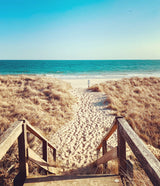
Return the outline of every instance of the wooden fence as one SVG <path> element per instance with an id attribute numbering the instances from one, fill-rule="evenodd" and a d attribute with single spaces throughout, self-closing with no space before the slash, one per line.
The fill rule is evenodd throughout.
<path id="1" fill-rule="evenodd" d="M 104 155 L 95 162 L 98 167 L 99 164 L 103 164 L 105 170 L 107 167 L 107 161 L 112 160 L 118 158 L 119 170 L 119 174 L 128 181 L 127 182 L 131 183 L 132 181 L 133 174 L 132 165 L 127 159 L 126 161 L 126 142 L 127 142 L 133 152 L 140 163 L 141 163 L 142 167 L 150 179 L 154 186 L 160 185 L 160 163 L 156 157 L 148 150 L 146 146 L 136 133 L 133 130 L 127 122 L 123 117 L 116 117 L 110 129 L 103 139 L 100 144 L 97 148 L 97 152 L 98 154 L 100 150 L 102 147 L 102 155 Z M 118 146 L 107 152 L 107 141 L 110 137 L 117 129 Z"/>
<path id="2" fill-rule="evenodd" d="M 54 166 L 56 166 L 52 164 L 52 165 L 48 163 L 48 147 L 50 147 L 53 151 L 53 160 L 56 161 L 56 150 L 52 144 L 40 133 L 31 125 L 25 120 L 21 121 L 18 121 L 12 124 L 8 130 L 4 132 L 4 133 L 0 138 L 0 161 L 2 158 L 17 139 L 18 139 L 19 160 L 19 173 L 16 177 L 14 181 L 14 185 L 19 185 L 17 186 L 23 185 L 24 182 L 29 173 L 28 168 L 28 160 L 30 160 L 38 165 L 42 168 L 51 173 L 55 173 L 54 170 Z M 42 141 L 42 148 L 43 158 L 39 157 L 29 146 L 27 142 L 27 132 L 31 133 Z"/>
<path id="3" fill-rule="evenodd" d="M 103 156 L 94 162 L 97 166 L 100 164 L 104 164 L 105 170 L 107 166 L 107 161 L 118 158 L 119 166 L 119 174 L 127 180 L 129 180 L 128 183 L 133 176 L 132 169 L 128 169 L 128 162 L 126 159 L 126 141 L 133 152 L 142 166 L 142 167 L 147 174 L 151 181 L 155 186 L 160 185 L 160 163 L 152 153 L 148 150 L 146 146 L 139 137 L 132 129 L 124 118 L 120 117 L 116 117 L 110 129 L 103 139 L 100 144 L 97 148 L 98 153 L 102 147 Z M 47 171 L 51 173 L 55 173 L 54 164 L 48 164 L 48 146 L 53 150 L 53 157 L 54 163 L 56 160 L 56 150 L 54 147 L 47 139 L 25 120 L 21 121 L 18 121 L 12 124 L 8 130 L 0 137 L 0 161 L 2 158 L 17 139 L 18 139 L 19 159 L 19 173 L 16 177 L 14 181 L 14 185 L 19 185 L 17 186 L 23 185 L 24 182 L 29 173 L 28 170 L 28 160 L 30 160 L 38 165 Z M 31 133 L 42 141 L 42 152 L 43 158 L 39 157 L 29 146 L 27 142 L 27 132 Z M 116 147 L 111 150 L 107 152 L 107 141 L 110 137 L 117 129 L 118 143 L 117 147 Z M 130 163 L 130 167 L 132 167 Z"/>

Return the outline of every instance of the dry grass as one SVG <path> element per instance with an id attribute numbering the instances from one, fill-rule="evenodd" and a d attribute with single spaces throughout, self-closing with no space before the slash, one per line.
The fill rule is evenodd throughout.
<path id="1" fill-rule="evenodd" d="M 68 90 L 71 88 L 70 84 L 57 79 L 40 76 L 32 76 L 23 75 L 19 76 L 0 76 L 0 136 L 8 128 L 11 123 L 17 120 L 22 119 L 27 119 L 30 123 L 40 130 L 46 137 L 49 133 L 53 133 L 64 124 L 71 120 L 73 114 L 72 107 L 73 103 L 74 105 L 75 100 Z M 15 143 L 9 150 L 0 162 L 0 180 L 0 185 L 12 185 L 12 182 L 15 176 L 18 172 L 18 157 L 17 144 Z M 33 174 L 36 174 L 41 171 L 37 166 L 31 164 L 29 171 Z M 28 139 L 30 144 L 36 148 L 40 145 L 37 140 L 34 142 L 31 135 Z M 4 183 L 1 182 L 1 177 Z"/>
<path id="2" fill-rule="evenodd" d="M 109 81 L 99 84 L 97 84 L 91 87 L 90 90 L 95 91 L 101 91 L 106 93 L 107 97 L 106 101 L 108 109 L 114 110 L 115 115 L 120 116 L 124 116 L 131 126 L 140 137 L 146 142 L 148 147 L 156 157 L 160 160 L 160 101 L 160 78 L 151 77 L 149 78 L 142 78 L 134 77 L 136 78 L 124 79 L 116 81 Z M 134 172 L 133 185 L 144 185 L 148 186 L 152 185 L 149 179 L 146 175 L 138 161 L 133 157 L 132 162 L 134 166 Z"/>
<path id="3" fill-rule="evenodd" d="M 0 101 L 1 99 L 0 106 L 0 134 L 8 128 L 9 124 L 17 120 L 25 118 L 33 125 L 36 126 L 42 130 L 47 133 L 51 131 L 54 132 L 63 124 L 68 122 L 72 116 L 72 106 L 74 102 L 74 98 L 71 95 L 68 90 L 71 88 L 69 84 L 60 80 L 56 79 L 39 76 L 40 77 L 34 76 L 30 76 L 23 75 L 19 76 L 0 76 Z"/>
<path id="4" fill-rule="evenodd" d="M 116 115 L 124 116 L 138 135 L 147 143 L 152 145 L 157 148 L 160 148 L 160 91 L 160 78 L 151 77 L 149 78 L 142 78 L 134 77 L 136 78 L 125 79 L 117 81 L 108 81 L 92 87 L 90 89 L 94 91 L 102 91 L 106 93 L 107 97 L 106 102 L 108 103 L 107 108 L 114 110 Z"/>

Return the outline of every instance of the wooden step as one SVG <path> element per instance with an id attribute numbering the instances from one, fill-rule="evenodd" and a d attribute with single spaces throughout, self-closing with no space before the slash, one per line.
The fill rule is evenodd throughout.
<path id="1" fill-rule="evenodd" d="M 104 175 L 89 175 L 67 176 L 56 176 L 50 175 L 38 177 L 28 177 L 26 180 L 24 185 L 27 186 L 52 186 L 50 185 L 57 186 L 68 186 L 72 185 L 77 186 L 86 186 L 84 185 L 91 186 L 123 186 L 120 176 L 116 175 L 106 175 L 102 174 Z"/>

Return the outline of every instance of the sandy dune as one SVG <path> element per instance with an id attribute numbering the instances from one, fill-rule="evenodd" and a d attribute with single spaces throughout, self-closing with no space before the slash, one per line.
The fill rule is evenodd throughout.
<path id="1" fill-rule="evenodd" d="M 105 99 L 105 94 L 97 92 L 90 92 L 83 88 L 75 88 L 71 91 L 77 98 L 77 103 L 74 107 L 75 112 L 74 115 L 74 119 L 70 123 L 65 125 L 61 128 L 52 136 L 50 136 L 50 139 L 55 146 L 57 150 L 57 159 L 61 161 L 66 168 L 66 170 L 72 169 L 84 166 L 90 163 L 96 159 L 97 155 L 96 148 L 101 141 L 107 130 L 113 122 L 114 118 L 110 110 L 106 110 L 104 105 L 102 104 Z M 116 135 L 115 133 L 108 143 L 109 146 L 116 146 Z"/>

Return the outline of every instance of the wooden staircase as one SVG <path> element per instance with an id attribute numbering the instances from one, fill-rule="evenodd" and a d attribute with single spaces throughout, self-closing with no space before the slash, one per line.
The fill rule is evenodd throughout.
<path id="1" fill-rule="evenodd" d="M 18 138 L 19 164 L 19 171 L 18 175 L 14 178 L 14 185 L 20 186 L 23 185 L 34 185 L 47 185 L 79 185 L 114 185 L 132 185 L 133 173 L 133 167 L 131 163 L 126 158 L 126 141 L 133 152 L 142 166 L 142 167 L 150 179 L 154 186 L 160 185 L 160 163 L 153 154 L 149 151 L 145 145 L 135 132 L 132 129 L 124 118 L 120 117 L 116 117 L 110 129 L 104 137 L 101 142 L 97 148 L 97 160 L 89 166 L 97 167 L 101 164 L 103 164 L 103 174 L 72 175 L 64 175 L 58 176 L 56 170 L 57 172 L 56 163 L 56 150 L 52 144 L 39 132 L 31 125 L 26 120 L 20 121 L 13 123 L 9 129 L 0 137 L 0 161 L 14 143 Z M 31 133 L 42 141 L 42 158 L 33 151 L 29 146 L 27 140 L 27 133 Z M 28 165 L 28 161 L 31 161 L 39 166 L 45 170 L 46 175 L 37 177 L 33 177 L 29 176 Z M 106 172 L 107 166 L 107 162 L 114 159 L 118 159 L 119 171 L 119 175 L 107 175 Z M 117 129 L 118 141 L 118 145 L 114 148 L 107 152 L 107 141 L 109 138 Z M 48 160 L 48 148 L 51 148 L 53 153 L 53 162 L 51 165 Z M 102 155 L 103 156 L 99 157 L 100 153 L 99 152 L 102 147 Z"/>
<path id="2" fill-rule="evenodd" d="M 25 186 L 46 186 L 50 185 L 57 186 L 72 186 L 70 185 L 79 186 L 86 186 L 84 185 L 91 186 L 96 186 L 94 185 L 101 186 L 123 186 L 121 179 L 119 175 L 108 175 L 102 174 L 104 175 L 82 175 L 72 176 L 74 175 L 66 176 L 56 176 L 48 175 L 50 176 L 32 177 L 28 177 L 25 182 L 24 185 Z"/>

